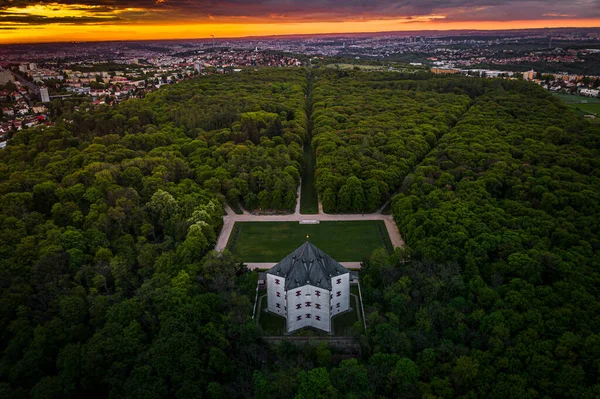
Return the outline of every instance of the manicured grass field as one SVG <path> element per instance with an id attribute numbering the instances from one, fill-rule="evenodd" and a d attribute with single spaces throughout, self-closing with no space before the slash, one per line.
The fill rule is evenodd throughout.
<path id="1" fill-rule="evenodd" d="M 383 221 L 345 221 L 341 222 L 322 222 L 317 225 L 302 225 L 297 222 L 239 222 L 235 224 L 228 245 L 231 250 L 245 262 L 278 262 L 305 242 L 307 234 L 310 238 L 310 241 L 329 255 L 338 261 L 360 261 L 371 254 L 373 250 L 382 247 L 390 249 L 392 246 Z"/>
<path id="2" fill-rule="evenodd" d="M 597 98 L 584 96 L 567 94 L 563 93 L 553 93 L 553 95 L 557 97 L 567 104 L 572 104 L 574 103 L 579 104 L 583 103 L 584 104 L 595 104 L 600 103 L 600 99 Z"/>
<path id="3" fill-rule="evenodd" d="M 318 214 L 318 201 L 317 194 L 314 187 L 314 170 L 315 162 L 311 147 L 311 146 L 305 143 L 304 150 L 304 166 L 305 166 L 302 177 L 301 197 L 300 204 L 300 214 Z"/>
<path id="4" fill-rule="evenodd" d="M 600 99 L 597 98 L 575 95 L 560 93 L 554 93 L 553 95 L 561 99 L 566 105 L 574 110 L 582 116 L 587 115 L 595 115 L 600 118 Z M 594 123 L 598 123 L 598 119 L 590 119 L 590 122 Z"/>
<path id="5" fill-rule="evenodd" d="M 585 114 L 589 114 L 600 115 L 600 103 L 594 103 L 592 104 L 568 104 L 569 106 L 577 111 L 581 111 Z"/>

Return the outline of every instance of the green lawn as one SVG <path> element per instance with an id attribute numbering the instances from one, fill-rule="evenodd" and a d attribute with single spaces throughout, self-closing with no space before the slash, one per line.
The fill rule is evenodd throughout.
<path id="1" fill-rule="evenodd" d="M 318 200 L 314 185 L 314 170 L 315 162 L 311 146 L 308 144 L 304 144 L 304 169 L 302 177 L 301 197 L 300 206 L 300 214 L 318 214 Z"/>
<path id="2" fill-rule="evenodd" d="M 275 314 L 266 311 L 268 305 L 267 300 L 267 295 L 263 294 L 258 315 L 257 320 L 259 324 L 262 328 L 265 335 L 270 336 L 277 336 L 285 334 L 286 322 L 285 318 Z"/>
<path id="3" fill-rule="evenodd" d="M 568 106 L 574 109 L 580 113 L 587 114 L 592 114 L 600 116 L 600 103 L 591 103 L 589 104 L 568 104 Z"/>
<path id="4" fill-rule="evenodd" d="M 553 95 L 557 97 L 567 104 L 596 104 L 600 103 L 600 99 L 597 98 L 584 96 L 567 94 L 563 93 L 553 93 Z"/>
<path id="5" fill-rule="evenodd" d="M 333 336 L 349 336 L 353 335 L 354 327 L 355 323 L 361 320 L 359 316 L 360 312 L 360 305 L 358 300 L 358 296 L 350 296 L 350 307 L 353 309 L 350 311 L 334 317 L 332 321 L 333 323 Z"/>
<path id="6" fill-rule="evenodd" d="M 360 261 L 371 254 L 373 250 L 383 246 L 390 250 L 392 246 L 383 221 L 345 221 L 343 222 L 322 222 L 317 225 L 302 225 L 297 222 L 239 222 L 235 224 L 227 247 L 245 262 L 278 262 L 302 244 L 308 235 L 314 244 L 339 262 L 350 261 Z"/>
<path id="7" fill-rule="evenodd" d="M 600 99 L 597 98 L 575 95 L 560 93 L 553 93 L 553 95 L 557 97 L 563 101 L 566 105 L 582 116 L 587 115 L 595 115 L 600 118 Z M 597 123 L 598 119 L 589 119 L 589 121 L 593 123 Z"/>

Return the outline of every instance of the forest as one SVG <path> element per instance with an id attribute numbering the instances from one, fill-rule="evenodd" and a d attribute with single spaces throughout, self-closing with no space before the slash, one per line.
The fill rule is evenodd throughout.
<path id="1" fill-rule="evenodd" d="M 595 398 L 600 396 L 600 277 L 600 126 L 585 121 L 538 86 L 520 81 L 345 71 L 260 69 L 198 78 L 162 89 L 141 100 L 129 100 L 115 107 L 65 113 L 55 125 L 19 131 L 0 154 L 0 223 L 3 239 L 0 248 L 0 398 L 396 398 Z M 257 277 L 229 252 L 211 252 L 222 223 L 222 204 L 240 202 L 248 209 L 288 210 L 294 207 L 306 142 L 316 154 L 316 188 L 329 212 L 372 211 L 393 195 L 392 212 L 407 245 L 391 254 L 379 250 L 363 261 L 360 277 L 368 329 L 356 324 L 354 335 L 361 353 L 353 358 L 325 345 L 303 348 L 284 341 L 278 348 L 266 344 L 251 317 Z"/>
<path id="2" fill-rule="evenodd" d="M 379 74 L 341 73 L 331 73 L 318 74 L 315 81 L 316 88 L 313 93 L 312 134 L 312 146 L 316 156 L 316 188 L 326 212 L 359 212 L 376 210 L 386 198 L 396 191 L 408 173 L 434 146 L 438 138 L 445 134 L 467 108 L 471 99 L 463 94 L 416 90 L 401 90 L 397 83 L 382 81 Z"/>

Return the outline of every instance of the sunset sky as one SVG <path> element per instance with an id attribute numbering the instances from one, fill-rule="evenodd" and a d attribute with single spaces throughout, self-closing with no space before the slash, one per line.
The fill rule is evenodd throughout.
<path id="1" fill-rule="evenodd" d="M 79 0 L 57 1 L 21 0 L 0 0 L 0 43 L 59 41 L 123 40 L 148 39 L 207 38 L 213 34 L 218 38 L 263 35 L 428 30 L 475 29 L 506 29 L 560 27 L 600 27 L 600 0 L 524 0 L 286 0 L 207 0 Z"/>

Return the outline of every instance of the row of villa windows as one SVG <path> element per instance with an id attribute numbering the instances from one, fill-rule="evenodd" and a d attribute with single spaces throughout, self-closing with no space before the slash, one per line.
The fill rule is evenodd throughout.
<path id="1" fill-rule="evenodd" d="M 315 295 L 318 297 L 322 296 L 321 295 L 320 291 L 315 291 Z M 297 297 L 301 296 L 301 291 L 296 291 L 296 295 Z M 341 291 L 337 291 L 336 294 L 337 297 L 341 296 Z M 310 293 L 307 293 L 306 296 L 310 296 Z M 277 293 L 277 296 L 280 296 L 280 293 Z"/>
<path id="2" fill-rule="evenodd" d="M 303 315 L 299 315 L 298 317 L 297 315 L 297 321 L 303 320 L 302 319 Z M 318 315 L 316 315 L 315 318 L 317 321 L 321 321 L 321 317 Z M 310 314 L 306 314 L 306 319 L 311 319 L 312 315 Z"/>
<path id="3" fill-rule="evenodd" d="M 321 292 L 319 290 L 315 290 L 315 292 L 314 292 L 317 297 L 320 297 L 321 296 Z M 301 290 L 297 290 L 295 294 L 297 297 L 302 295 L 302 291 Z M 341 295 L 341 291 L 339 291 L 336 293 L 338 297 L 339 296 Z M 338 279 L 337 284 L 341 284 L 341 279 Z M 311 295 L 310 293 L 306 293 L 306 296 L 310 296 Z M 279 296 L 279 293 L 278 294 Z"/>
<path id="4" fill-rule="evenodd" d="M 305 307 L 312 307 L 312 302 L 305 302 Z M 321 304 L 317 303 L 315 305 L 316 310 L 317 309 L 321 309 Z M 302 308 L 302 304 L 296 304 L 296 309 L 300 309 Z"/>

